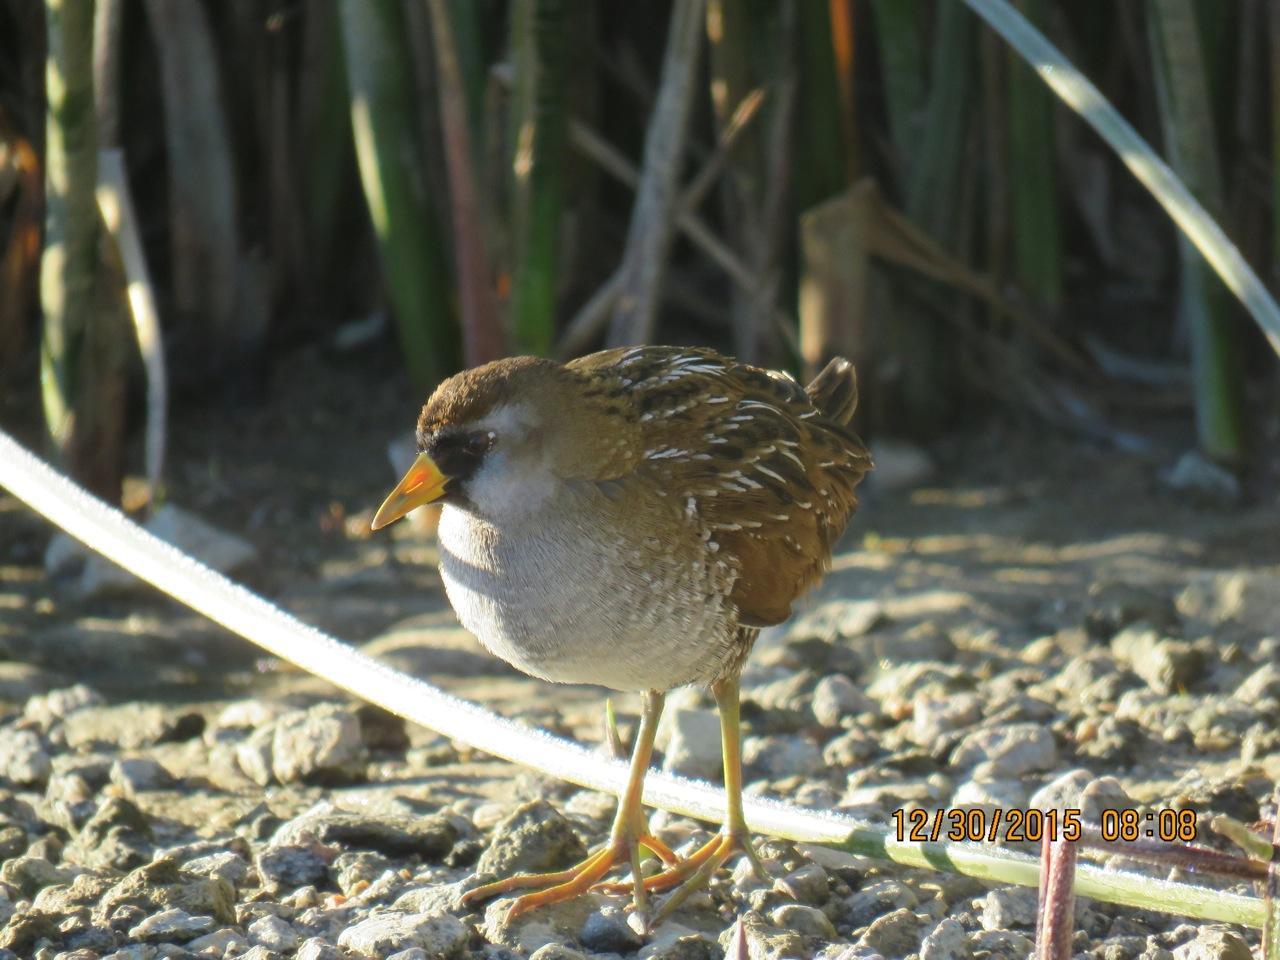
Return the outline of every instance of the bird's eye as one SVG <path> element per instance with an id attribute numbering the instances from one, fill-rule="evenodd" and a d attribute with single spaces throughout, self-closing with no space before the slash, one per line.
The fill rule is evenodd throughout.
<path id="1" fill-rule="evenodd" d="M 481 455 L 489 450 L 493 445 L 496 437 L 493 431 L 471 434 L 466 439 L 466 447 L 469 453 L 476 455 Z"/>

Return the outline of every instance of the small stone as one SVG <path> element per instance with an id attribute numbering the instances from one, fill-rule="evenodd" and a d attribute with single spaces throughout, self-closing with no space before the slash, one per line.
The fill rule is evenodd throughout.
<path id="1" fill-rule="evenodd" d="M 135 757 L 117 759 L 113 764 L 110 771 L 110 781 L 123 789 L 127 795 L 134 795 L 140 792 L 168 789 L 174 786 L 174 778 L 161 764 L 149 758 Z"/>
<path id="2" fill-rule="evenodd" d="M 885 957 L 890 958 L 904 957 L 919 950 L 920 941 L 920 920 L 912 910 L 903 908 L 880 917 L 871 923 L 860 939 L 860 943 L 873 949 Z"/>
<path id="3" fill-rule="evenodd" d="M 226 851 L 192 859 L 183 864 L 183 869 L 191 873 L 203 876 L 221 878 L 233 887 L 240 887 L 244 882 L 250 867 L 245 858 L 234 852 Z"/>
<path id="4" fill-rule="evenodd" d="M 283 784 L 298 782 L 328 784 L 352 782 L 362 776 L 367 758 L 367 750 L 361 735 L 359 720 L 355 710 L 345 706 L 327 703 L 281 716 L 274 728 L 272 743 L 272 770 L 276 779 Z"/>
<path id="5" fill-rule="evenodd" d="M 969 960 L 971 954 L 964 928 L 956 919 L 948 917 L 941 920 L 923 940 L 920 947 L 920 960 Z"/>
<path id="6" fill-rule="evenodd" d="M 1175 492 L 1187 495 L 1204 505 L 1223 506 L 1235 505 L 1240 500 L 1242 493 L 1239 480 L 1235 474 L 1207 458 L 1197 450 L 1190 450 L 1183 454 L 1174 466 L 1160 473 L 1159 478 L 1164 486 Z"/>
<path id="7" fill-rule="evenodd" d="M 846 925 L 856 928 L 868 925 L 877 918 L 891 911 L 917 907 L 918 898 L 911 888 L 899 881 L 890 878 L 866 883 L 840 903 L 840 917 Z"/>
<path id="8" fill-rule="evenodd" d="M 246 932 L 251 942 L 255 944 L 260 944 L 270 949 L 284 953 L 291 951 L 297 946 L 299 937 L 291 925 L 279 917 L 271 915 L 264 915 L 248 925 Z"/>
<path id="9" fill-rule="evenodd" d="M 274 728 L 269 726 L 255 730 L 245 739 L 235 746 L 235 762 L 240 771 L 250 780 L 260 786 L 268 786 L 275 782 L 273 763 Z"/>
<path id="10" fill-rule="evenodd" d="M 95 911 L 95 919 L 110 917 L 116 908 L 123 905 L 144 907 L 153 912 L 171 907 L 181 909 L 192 915 L 211 915 L 221 923 L 234 923 L 234 889 L 222 879 L 202 877 L 181 870 L 174 860 L 164 859 L 151 862 L 131 872 L 104 894 Z"/>
<path id="11" fill-rule="evenodd" d="M 63 723 L 63 731 L 68 746 L 78 750 L 113 749 L 136 750 L 166 742 L 184 742 L 200 736 L 205 725 L 203 716 L 196 712 L 151 703 L 130 702 L 112 706 L 92 706 L 77 710 L 66 717 Z"/>
<path id="12" fill-rule="evenodd" d="M 1009 779 L 1028 773 L 1052 768 L 1057 759 L 1057 748 L 1052 733 L 1043 726 L 1027 723 L 1016 723 L 1000 727 L 978 729 L 965 736 L 952 753 L 951 763 L 958 767 L 967 767 L 980 764 L 988 780 Z"/>
<path id="13" fill-rule="evenodd" d="M 830 896 L 830 882 L 826 870 L 817 863 L 809 863 L 777 879 L 774 883 L 774 889 L 785 896 L 802 903 L 820 906 L 826 903 Z M 750 861 L 745 858 L 743 862 L 749 865 Z"/>
<path id="14" fill-rule="evenodd" d="M 1248 943 L 1234 931 L 1222 926 L 1214 925 L 1207 925 L 1199 928 L 1194 939 L 1174 948 L 1172 952 L 1174 960 L 1251 960 L 1252 954 Z"/>
<path id="15" fill-rule="evenodd" d="M 264 887 L 270 892 L 275 893 L 321 882 L 328 877 L 328 859 L 313 845 L 306 846 L 282 844 L 269 846 L 261 851 L 255 860 L 255 866 Z"/>
<path id="16" fill-rule="evenodd" d="M 1135 802 L 1126 793 L 1118 780 L 1112 777 L 1096 778 L 1089 770 L 1075 769 L 1062 774 L 1043 786 L 1032 795 L 1029 802 L 1031 808 L 1048 811 L 1080 810 L 1084 821 L 1091 823 L 1099 823 L 1103 807 L 1117 809 L 1136 806 Z"/>
<path id="17" fill-rule="evenodd" d="M 991 780 L 975 778 L 962 782 L 953 793 L 951 806 L 956 807 L 987 807 L 1012 808 L 1025 806 L 1028 792 L 1025 782 L 1019 779 L 1003 780 Z"/>
<path id="18" fill-rule="evenodd" d="M 980 701 L 977 695 L 970 691 L 944 696 L 921 695 L 915 698 L 912 704 L 912 720 L 910 730 L 911 739 L 922 746 L 930 747 L 945 736 L 966 728 L 977 722 L 981 716 Z"/>
<path id="19" fill-rule="evenodd" d="M 809 776 L 823 769 L 822 751 L 814 744 L 802 736 L 775 735 L 762 737 L 747 737 L 743 746 L 743 761 L 746 766 L 762 771 L 768 779 L 781 779 L 794 776 Z"/>
<path id="20" fill-rule="evenodd" d="M 600 894 L 589 893 L 573 899 L 548 905 L 514 918 L 507 916 L 514 899 L 500 898 L 490 902 L 485 908 L 483 921 L 479 926 L 480 931 L 489 942 L 528 954 L 549 943 L 570 943 L 579 935 L 589 915 L 608 906 L 616 906 L 617 902 Z"/>
<path id="21" fill-rule="evenodd" d="M 283 960 L 283 955 L 262 945 L 256 945 L 251 947 L 245 952 L 238 955 L 234 960 Z"/>
<path id="22" fill-rule="evenodd" d="M 147 917 L 127 932 L 131 939 L 155 943 L 184 943 L 210 932 L 216 924 L 212 916 L 194 916 L 180 909 L 175 908 L 159 912 Z"/>
<path id="23" fill-rule="evenodd" d="M 421 947 L 430 957 L 448 957 L 460 951 L 470 938 L 467 929 L 457 918 L 450 915 L 429 916 L 420 914 L 406 914 L 389 911 L 374 915 L 343 931 L 338 939 L 338 946 L 358 956 L 381 959 L 391 953 L 413 947 Z"/>
<path id="24" fill-rule="evenodd" d="M 151 826 L 147 816 L 131 801 L 122 797 L 107 797 L 84 824 L 73 845 L 75 859 L 89 866 L 119 870 L 129 870 L 147 863 L 151 858 L 154 847 Z"/>
<path id="25" fill-rule="evenodd" d="M 51 863 L 44 858 L 27 855 L 15 858 L 0 864 L 0 882 L 6 885 L 24 898 L 30 898 L 46 888 L 70 882 L 72 876 L 70 872 Z"/>
<path id="26" fill-rule="evenodd" d="M 706 779 L 717 779 L 721 772 L 721 735 L 719 718 L 714 711 L 695 708 L 676 710 L 671 715 L 670 737 L 666 747 L 663 763 L 663 770 L 685 776 Z"/>
<path id="27" fill-rule="evenodd" d="M 548 943 L 536 950 L 529 956 L 529 960 L 588 960 L 586 955 L 565 945 L 557 943 Z"/>
<path id="28" fill-rule="evenodd" d="M 605 952 L 624 953 L 634 951 L 643 944 L 643 938 L 628 925 L 626 912 L 616 906 L 605 906 L 587 916 L 578 939 L 583 947 L 594 952 Z"/>
<path id="29" fill-rule="evenodd" d="M 156 947 L 149 944 L 131 944 L 105 956 L 102 960 L 152 960 L 156 955 Z"/>
<path id="30" fill-rule="evenodd" d="M 1274 662 L 1267 662 L 1247 677 L 1239 686 L 1233 695 L 1235 699 L 1245 703 L 1254 703 L 1260 700 L 1269 698 L 1280 699 L 1280 665 Z"/>
<path id="31" fill-rule="evenodd" d="M 210 955 L 216 957 L 224 957 L 228 955 L 234 955 L 248 949 L 249 945 L 243 936 L 237 931 L 231 928 L 222 928 L 213 932 L 192 940 L 186 944 L 186 948 L 193 953 Z"/>
<path id="32" fill-rule="evenodd" d="M 822 938 L 835 938 L 836 930 L 830 919 L 818 908 L 803 904 L 782 904 L 771 911 L 769 915 L 771 922 L 776 926 L 807 937 Z"/>
<path id="33" fill-rule="evenodd" d="M 377 816 L 351 813 L 322 804 L 280 826 L 272 838 L 272 843 L 299 845 L 314 841 L 352 851 L 371 851 L 390 857 L 416 856 L 430 862 L 439 862 L 450 853 L 462 832 L 460 825 L 470 831 L 470 824 L 462 818 L 445 815 L 433 815 L 422 817 Z"/>
<path id="34" fill-rule="evenodd" d="M 1035 890 L 1027 888 L 992 889 L 981 900 L 979 921 L 984 930 L 1005 930 L 1016 927 L 1035 928 L 1037 894 Z"/>
<path id="35" fill-rule="evenodd" d="M 1144 624 L 1134 624 L 1124 629 L 1112 639 L 1111 648 L 1117 659 L 1145 681 L 1152 690 L 1163 695 L 1179 692 L 1192 685 L 1203 672 L 1203 657 L 1191 643 L 1162 637 L 1158 631 Z"/>
<path id="36" fill-rule="evenodd" d="M 859 766 L 876 755 L 881 748 L 877 740 L 866 731 L 856 728 L 847 731 L 827 742 L 822 751 L 823 761 L 829 766 L 839 768 L 853 768 Z"/>
<path id="37" fill-rule="evenodd" d="M 534 873 L 564 868 L 585 858 L 588 851 L 567 820 L 546 801 L 536 800 L 522 805 L 495 827 L 492 839 L 477 863 L 477 873 L 504 876 L 525 872 Z"/>
<path id="38" fill-rule="evenodd" d="M 878 707 L 849 678 L 842 674 L 831 674 L 818 681 L 813 691 L 811 708 L 816 721 L 821 725 L 827 727 L 839 727 L 842 718 L 868 712 L 875 712 Z"/>
<path id="39" fill-rule="evenodd" d="M 336 946 L 318 937 L 310 937 L 300 945 L 296 954 L 296 960 L 344 960 L 343 956 Z"/>
<path id="40" fill-rule="evenodd" d="M 78 684 L 31 697 L 24 705 L 23 718 L 47 731 L 55 722 L 78 710 L 93 706 L 99 706 L 105 703 L 104 698 L 96 691 L 84 684 Z"/>
<path id="41" fill-rule="evenodd" d="M 802 936 L 796 933 L 771 927 L 759 913 L 753 910 L 742 914 L 735 923 L 722 934 L 719 941 L 727 956 L 748 956 L 754 960 L 780 960 L 808 955 Z"/>
<path id="42" fill-rule="evenodd" d="M 0 729 L 0 777 L 17 786 L 43 785 L 48 779 L 52 768 L 52 762 L 39 735 L 35 731 L 27 729 Z"/>
<path id="43" fill-rule="evenodd" d="M 1171 597 L 1163 592 L 1140 585 L 1113 581 L 1097 581 L 1090 585 L 1084 626 L 1091 637 L 1101 640 L 1112 637 L 1132 623 L 1145 622 L 1167 631 L 1177 626 L 1179 622 L 1177 610 Z"/>
<path id="44" fill-rule="evenodd" d="M 1032 953 L 1034 945 L 1030 939 L 1021 933 L 1004 930 L 984 930 L 969 935 L 968 942 L 971 953 L 979 956 L 986 954 L 989 960 L 1026 960 Z"/>

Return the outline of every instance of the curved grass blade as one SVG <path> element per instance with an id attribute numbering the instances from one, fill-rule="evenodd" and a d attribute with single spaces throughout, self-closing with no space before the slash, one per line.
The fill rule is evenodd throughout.
<path id="1" fill-rule="evenodd" d="M 965 4 L 1008 41 L 1062 100 L 1078 113 L 1117 153 L 1131 172 L 1153 195 L 1258 323 L 1275 351 L 1280 355 L 1280 308 L 1224 231 L 1195 199 L 1185 185 L 1096 88 L 1066 57 L 1004 0 L 962 0 Z"/>

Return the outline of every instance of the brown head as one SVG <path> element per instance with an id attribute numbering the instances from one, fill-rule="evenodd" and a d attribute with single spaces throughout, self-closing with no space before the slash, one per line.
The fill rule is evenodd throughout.
<path id="1" fill-rule="evenodd" d="M 517 357 L 496 361 L 458 374 L 441 383 L 424 405 L 417 423 L 416 436 L 419 457 L 376 514 L 372 524 L 375 530 L 428 503 L 443 502 L 469 509 L 493 521 L 530 514 L 561 483 L 576 479 L 608 479 L 633 467 L 634 443 L 630 441 L 627 423 L 616 416 L 617 408 L 587 389 L 583 376 L 554 361 L 530 357 Z"/>

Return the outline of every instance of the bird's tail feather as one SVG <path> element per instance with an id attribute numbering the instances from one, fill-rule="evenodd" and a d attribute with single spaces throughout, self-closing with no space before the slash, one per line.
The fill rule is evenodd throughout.
<path id="1" fill-rule="evenodd" d="M 806 391 L 815 406 L 829 419 L 842 425 L 849 424 L 856 410 L 858 394 L 856 370 L 851 362 L 841 357 L 836 357 L 807 385 Z"/>

